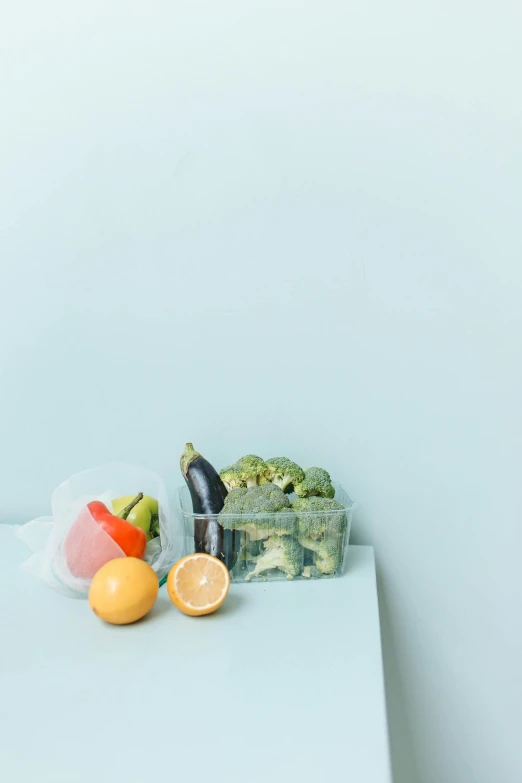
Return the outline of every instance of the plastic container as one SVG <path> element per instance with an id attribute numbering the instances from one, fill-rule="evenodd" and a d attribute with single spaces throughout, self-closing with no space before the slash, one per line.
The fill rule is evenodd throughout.
<path id="1" fill-rule="evenodd" d="M 194 552 L 194 530 L 196 520 L 204 521 L 208 524 L 219 523 L 223 525 L 228 536 L 228 547 L 233 549 L 235 564 L 231 569 L 231 577 L 233 582 L 266 581 L 335 577 L 342 574 L 346 558 L 353 513 L 355 505 L 341 485 L 334 483 L 336 501 L 343 505 L 343 511 L 313 512 L 300 513 L 298 521 L 295 514 L 282 512 L 275 514 L 255 514 L 255 526 L 250 526 L 248 530 L 238 530 L 228 533 L 227 529 L 232 524 L 245 523 L 245 515 L 197 515 L 192 512 L 192 502 L 188 488 L 184 485 L 178 489 L 178 509 L 184 537 L 184 556 Z M 278 567 L 274 567 L 257 574 L 256 569 L 282 560 L 290 573 Z M 288 499 L 293 500 L 295 496 L 290 495 Z"/>

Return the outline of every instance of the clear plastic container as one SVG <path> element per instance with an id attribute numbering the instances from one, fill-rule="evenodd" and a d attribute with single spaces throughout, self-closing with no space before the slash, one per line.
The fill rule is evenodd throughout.
<path id="1" fill-rule="evenodd" d="M 250 520 L 244 515 L 197 515 L 192 512 L 192 502 L 188 488 L 184 486 L 178 489 L 178 510 L 183 529 L 184 541 L 184 556 L 195 551 L 194 534 L 197 524 L 216 528 L 219 523 L 224 529 L 223 549 L 233 582 L 265 581 L 335 577 L 343 573 L 355 504 L 339 484 L 334 483 L 335 491 L 335 500 L 343 506 L 343 510 L 294 514 L 291 510 L 274 514 L 252 514 Z M 230 529 L 239 523 L 244 529 Z M 296 496 L 288 496 L 292 501 Z"/>

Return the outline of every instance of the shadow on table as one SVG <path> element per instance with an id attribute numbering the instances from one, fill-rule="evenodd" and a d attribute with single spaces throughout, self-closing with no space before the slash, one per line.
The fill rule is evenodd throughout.
<path id="1" fill-rule="evenodd" d="M 179 611 L 173 605 L 168 596 L 166 586 L 161 586 L 158 598 L 153 608 L 139 623 L 148 623 L 156 621 L 164 615 Z M 215 617 L 223 617 L 235 614 L 240 610 L 245 600 L 244 596 L 240 595 L 236 593 L 230 593 L 222 607 L 215 613 L 197 618 L 198 621 L 208 622 Z"/>
<path id="2" fill-rule="evenodd" d="M 393 631 L 386 599 L 386 586 L 382 579 L 378 559 L 378 553 L 376 553 L 377 584 L 382 644 L 387 716 L 388 724 L 392 774 L 394 783 L 423 783 L 412 741 L 412 734 L 406 708 L 403 682 L 397 653 L 398 643 Z M 372 545 L 371 541 L 364 531 L 364 521 L 359 518 L 356 522 L 350 540 L 350 544 Z"/>

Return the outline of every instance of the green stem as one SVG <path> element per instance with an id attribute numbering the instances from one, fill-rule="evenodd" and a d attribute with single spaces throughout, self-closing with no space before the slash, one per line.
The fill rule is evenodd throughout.
<path id="1" fill-rule="evenodd" d="M 188 469 L 190 465 L 196 458 L 201 456 L 195 449 L 192 443 L 187 443 L 183 452 L 181 456 L 180 463 L 181 470 L 184 477 L 186 477 Z"/>
<path id="2" fill-rule="evenodd" d="M 142 500 L 144 496 L 143 492 L 140 492 L 117 516 L 125 520 L 127 519 L 130 513 L 135 506 Z"/>

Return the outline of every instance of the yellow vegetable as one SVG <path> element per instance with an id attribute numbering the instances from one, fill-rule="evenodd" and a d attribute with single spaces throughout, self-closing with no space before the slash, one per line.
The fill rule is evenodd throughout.
<path id="1" fill-rule="evenodd" d="M 122 557 L 110 561 L 97 571 L 91 583 L 89 594 L 89 603 L 93 612 L 105 622 L 120 625 L 132 623 L 144 617 L 153 607 L 157 597 L 159 586 L 157 575 L 154 571 L 145 561 L 131 557 Z"/>

